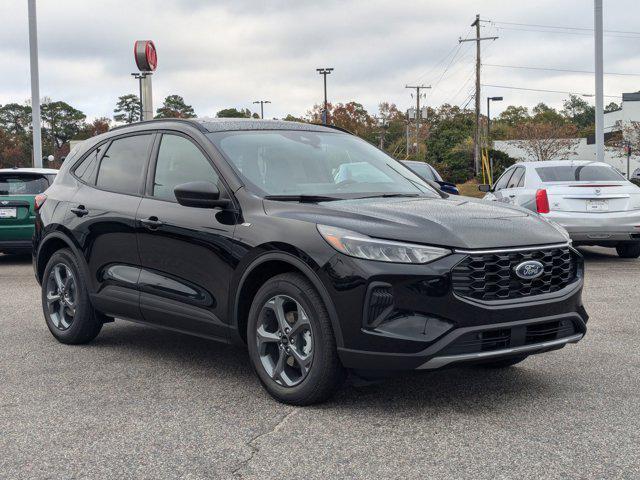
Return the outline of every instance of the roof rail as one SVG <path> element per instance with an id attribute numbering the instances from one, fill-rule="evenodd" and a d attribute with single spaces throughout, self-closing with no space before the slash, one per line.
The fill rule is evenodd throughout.
<path id="1" fill-rule="evenodd" d="M 310 124 L 324 127 L 329 128 L 340 131 L 347 134 L 354 135 L 353 133 L 348 130 L 344 129 L 344 128 L 333 125 L 326 125 L 318 123 L 310 123 Z"/>
<path id="2" fill-rule="evenodd" d="M 187 124 L 193 126 L 202 132 L 207 132 L 206 128 L 201 124 L 191 119 L 177 118 L 161 118 L 159 119 L 155 119 L 135 122 L 130 124 L 120 125 L 113 128 L 108 131 L 112 131 L 144 124 L 174 122 Z"/>

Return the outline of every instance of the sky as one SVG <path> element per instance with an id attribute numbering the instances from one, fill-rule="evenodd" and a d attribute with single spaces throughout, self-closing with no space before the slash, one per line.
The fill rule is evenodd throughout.
<path id="1" fill-rule="evenodd" d="M 301 116 L 322 99 L 322 78 L 314 69 L 327 66 L 335 69 L 328 79 L 328 93 L 331 103 L 357 101 L 373 114 L 381 101 L 394 102 L 402 111 L 415 103 L 405 85 L 432 85 L 425 100 L 430 107 L 445 103 L 473 107 L 475 42 L 458 43 L 458 39 L 476 36 L 470 25 L 480 13 L 483 36 L 499 36 L 497 40 L 482 41 L 482 84 L 502 86 L 483 87 L 481 95 L 484 112 L 487 96 L 503 96 L 505 101 L 492 104 L 492 116 L 511 104 L 533 107 L 540 101 L 559 108 L 567 94 L 508 89 L 503 86 L 593 94 L 594 75 L 559 70 L 593 71 L 593 0 L 480 1 L 462 0 L 329 0 L 317 1 L 295 0 L 37 0 L 41 96 L 68 102 L 91 118 L 111 116 L 118 96 L 137 92 L 137 82 L 129 75 L 136 70 L 132 51 L 136 39 L 153 39 L 158 53 L 158 68 L 153 78 L 155 109 L 166 95 L 180 94 L 199 116 L 214 116 L 217 111 L 229 107 L 259 109 L 252 101 L 263 99 L 273 102 L 265 107 L 265 117 Z M 623 75 L 605 74 L 604 95 L 620 96 L 622 92 L 640 91 L 640 30 L 637 0 L 604 0 L 604 59 L 604 71 Z M 0 104 L 26 101 L 30 96 L 27 0 L 0 0 Z M 555 69 L 541 70 L 503 67 L 507 66 Z M 605 104 L 619 99 L 605 97 Z M 556 29 L 547 26 L 573 27 Z"/>

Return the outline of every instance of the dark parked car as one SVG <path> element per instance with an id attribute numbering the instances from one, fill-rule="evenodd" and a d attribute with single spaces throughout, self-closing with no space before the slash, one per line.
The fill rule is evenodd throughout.
<path id="1" fill-rule="evenodd" d="M 60 342 L 71 344 L 89 343 L 114 318 L 132 320 L 229 343 L 246 344 L 252 365 L 265 388 L 279 401 L 303 405 L 325 400 L 339 386 L 347 371 L 426 370 L 465 363 L 481 363 L 494 367 L 510 367 L 532 354 L 550 351 L 580 340 L 586 332 L 587 315 L 582 305 L 583 263 L 563 230 L 528 210 L 466 199 L 446 198 L 394 159 L 359 138 L 327 127 L 278 121 L 204 120 L 159 120 L 118 128 L 83 143 L 65 162 L 54 183 L 40 199 L 36 225 L 34 271 L 42 287 L 42 303 L 47 326 Z M 342 179 L 336 174 L 348 164 L 367 164 L 380 174 Z"/>
<path id="2" fill-rule="evenodd" d="M 420 177 L 425 180 L 437 183 L 440 189 L 446 193 L 455 195 L 459 195 L 459 191 L 457 187 L 454 183 L 444 181 L 441 176 L 433 166 L 425 162 L 403 160 L 402 163 Z"/>

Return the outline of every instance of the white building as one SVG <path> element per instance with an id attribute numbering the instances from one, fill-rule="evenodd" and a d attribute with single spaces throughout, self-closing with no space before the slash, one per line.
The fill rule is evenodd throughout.
<path id="1" fill-rule="evenodd" d="M 632 121 L 640 122 L 640 92 L 635 93 L 624 93 L 621 108 L 615 111 L 604 113 L 604 125 L 605 137 L 615 132 L 620 131 L 622 127 Z M 528 155 L 520 145 L 522 141 L 516 140 L 504 141 L 494 141 L 494 148 L 503 152 L 514 158 L 523 161 L 535 161 L 535 159 Z M 579 138 L 572 154 L 566 159 L 587 160 L 596 160 L 596 149 L 592 138 Z M 624 174 L 627 174 L 627 155 L 619 148 L 611 148 L 605 147 L 605 161 Z M 630 169 L 632 176 L 640 178 L 640 152 L 633 152 L 630 161 Z"/>

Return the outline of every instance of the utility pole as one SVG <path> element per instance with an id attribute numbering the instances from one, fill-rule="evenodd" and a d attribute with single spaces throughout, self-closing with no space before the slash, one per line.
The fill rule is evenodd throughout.
<path id="1" fill-rule="evenodd" d="M 481 127 L 480 123 L 481 95 L 481 82 L 480 78 L 481 66 L 481 41 L 486 40 L 496 40 L 498 36 L 488 37 L 480 37 L 480 16 L 476 14 L 476 20 L 470 25 L 476 27 L 476 38 L 464 39 L 460 38 L 458 43 L 468 42 L 472 41 L 476 42 L 476 80 L 475 103 L 475 107 L 476 127 L 474 139 L 474 167 L 476 175 L 478 175 L 480 171 L 480 137 Z"/>
<path id="2" fill-rule="evenodd" d="M 596 155 L 596 161 L 600 162 L 604 162 L 604 115 L 603 82 L 603 4 L 602 0 L 594 0 L 594 13 L 595 67 L 595 133 Z"/>
<path id="3" fill-rule="evenodd" d="M 412 89 L 416 89 L 416 125 L 415 140 L 416 144 L 415 159 L 419 161 L 419 133 L 421 112 L 420 107 L 420 99 L 421 95 L 420 91 L 423 89 L 430 89 L 432 86 L 427 86 L 421 85 L 413 86 L 405 85 L 405 88 Z"/>
<path id="4" fill-rule="evenodd" d="M 323 75 L 324 85 L 324 101 L 323 120 L 323 124 L 326 125 L 328 124 L 328 115 L 327 108 L 328 110 L 327 91 L 327 75 L 331 73 L 335 68 L 317 68 L 316 70 L 319 74 Z"/>
<path id="5" fill-rule="evenodd" d="M 39 87 L 38 52 L 37 31 L 36 0 L 28 0 L 28 7 L 29 40 L 30 52 L 30 65 L 31 87 L 32 120 L 33 140 L 33 164 L 35 168 L 41 168 L 43 159 L 42 156 L 41 130 L 41 121 Z"/>
<path id="6" fill-rule="evenodd" d="M 261 119 L 264 119 L 264 104 L 268 104 L 272 103 L 268 100 L 257 100 L 259 101 L 254 101 L 253 104 L 260 104 L 261 115 Z"/>

